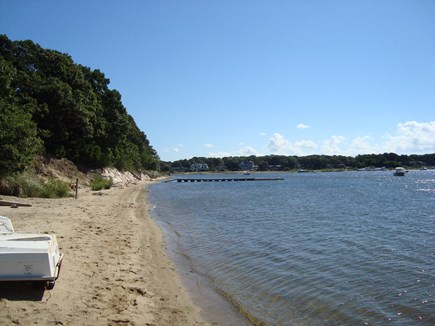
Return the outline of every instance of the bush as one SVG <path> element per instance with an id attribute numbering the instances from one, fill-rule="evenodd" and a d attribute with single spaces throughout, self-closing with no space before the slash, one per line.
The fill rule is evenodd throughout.
<path id="1" fill-rule="evenodd" d="M 11 175 L 3 178 L 0 182 L 0 193 L 6 195 L 25 197 L 41 197 L 43 186 L 43 181 L 35 175 L 30 173 L 25 173 L 17 175 Z"/>
<path id="2" fill-rule="evenodd" d="M 22 174 L 17 177 L 17 181 L 19 189 L 19 196 L 22 197 L 46 197 L 42 195 L 44 191 L 44 184 L 42 179 L 37 177 L 38 176 L 27 173 L 23 173 L 25 174 Z"/>
<path id="3" fill-rule="evenodd" d="M 10 176 L 9 176 L 2 178 L 0 181 L 0 194 L 5 195 L 14 196 L 18 196 L 20 192 L 20 189 L 15 177 Z"/>
<path id="4" fill-rule="evenodd" d="M 92 190 L 96 191 L 104 189 L 109 189 L 112 187 L 113 183 L 113 182 L 112 178 L 105 178 L 99 174 L 95 174 L 90 184 Z"/>
<path id="5" fill-rule="evenodd" d="M 34 174 L 27 172 L 22 174 L 3 178 L 0 182 L 0 193 L 7 195 L 26 197 L 57 198 L 67 197 L 71 195 L 71 190 L 68 183 L 57 179 L 53 179 L 46 182 L 41 178 Z"/>
<path id="6" fill-rule="evenodd" d="M 41 197 L 50 198 L 58 198 L 67 197 L 71 195 L 71 190 L 68 183 L 60 180 L 53 179 L 44 184 L 42 190 Z"/>

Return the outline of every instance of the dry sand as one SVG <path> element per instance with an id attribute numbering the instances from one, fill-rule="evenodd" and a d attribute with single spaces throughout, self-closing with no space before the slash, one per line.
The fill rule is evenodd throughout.
<path id="1" fill-rule="evenodd" d="M 147 186 L 150 182 L 142 182 L 137 185 L 101 191 L 100 195 L 88 189 L 80 189 L 78 199 L 50 199 L 3 197 L 3 200 L 32 204 L 32 207 L 0 207 L 0 215 L 11 218 L 16 231 L 53 233 L 57 235 L 60 249 L 65 255 L 60 276 L 53 290 L 45 291 L 27 286 L 0 283 L 0 325 L 203 325 L 207 324 L 199 317 L 199 311 L 192 303 L 177 274 L 173 265 L 167 256 L 161 230 L 149 216 L 149 211 L 146 200 Z"/>

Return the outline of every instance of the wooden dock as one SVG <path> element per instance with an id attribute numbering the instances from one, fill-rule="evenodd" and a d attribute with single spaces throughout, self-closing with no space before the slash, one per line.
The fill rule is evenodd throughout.
<path id="1" fill-rule="evenodd" d="M 235 177 L 231 178 L 178 178 L 165 181 L 166 182 L 228 182 L 259 181 L 271 181 L 284 180 L 284 178 L 280 177 L 271 178 L 251 177 Z"/>

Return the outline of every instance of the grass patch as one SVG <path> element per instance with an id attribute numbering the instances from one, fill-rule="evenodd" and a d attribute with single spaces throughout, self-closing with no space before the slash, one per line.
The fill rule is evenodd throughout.
<path id="1" fill-rule="evenodd" d="M 51 179 L 46 181 L 35 174 L 27 172 L 19 175 L 6 177 L 0 181 L 0 194 L 24 197 L 56 198 L 71 197 L 71 190 L 68 182 L 63 181 L 56 179 Z"/>
<path id="2" fill-rule="evenodd" d="M 60 198 L 67 197 L 71 195 L 71 188 L 70 188 L 68 183 L 60 180 L 53 179 L 44 184 L 42 191 L 42 196 L 46 198 Z"/>
<path id="3" fill-rule="evenodd" d="M 95 174 L 92 179 L 90 183 L 91 187 L 92 190 L 96 191 L 104 189 L 109 189 L 112 187 L 113 183 L 113 182 L 112 178 L 106 178 L 102 176 L 99 174 Z"/>

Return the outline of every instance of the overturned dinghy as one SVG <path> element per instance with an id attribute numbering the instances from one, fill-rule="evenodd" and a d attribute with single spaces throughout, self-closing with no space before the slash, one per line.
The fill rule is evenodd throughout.
<path id="1" fill-rule="evenodd" d="M 60 272 L 63 256 L 59 251 L 56 236 L 51 234 L 36 234 L 15 232 L 10 219 L 0 215 L 0 281 L 14 281 L 35 282 L 44 286 L 49 290 L 53 288 Z"/>

